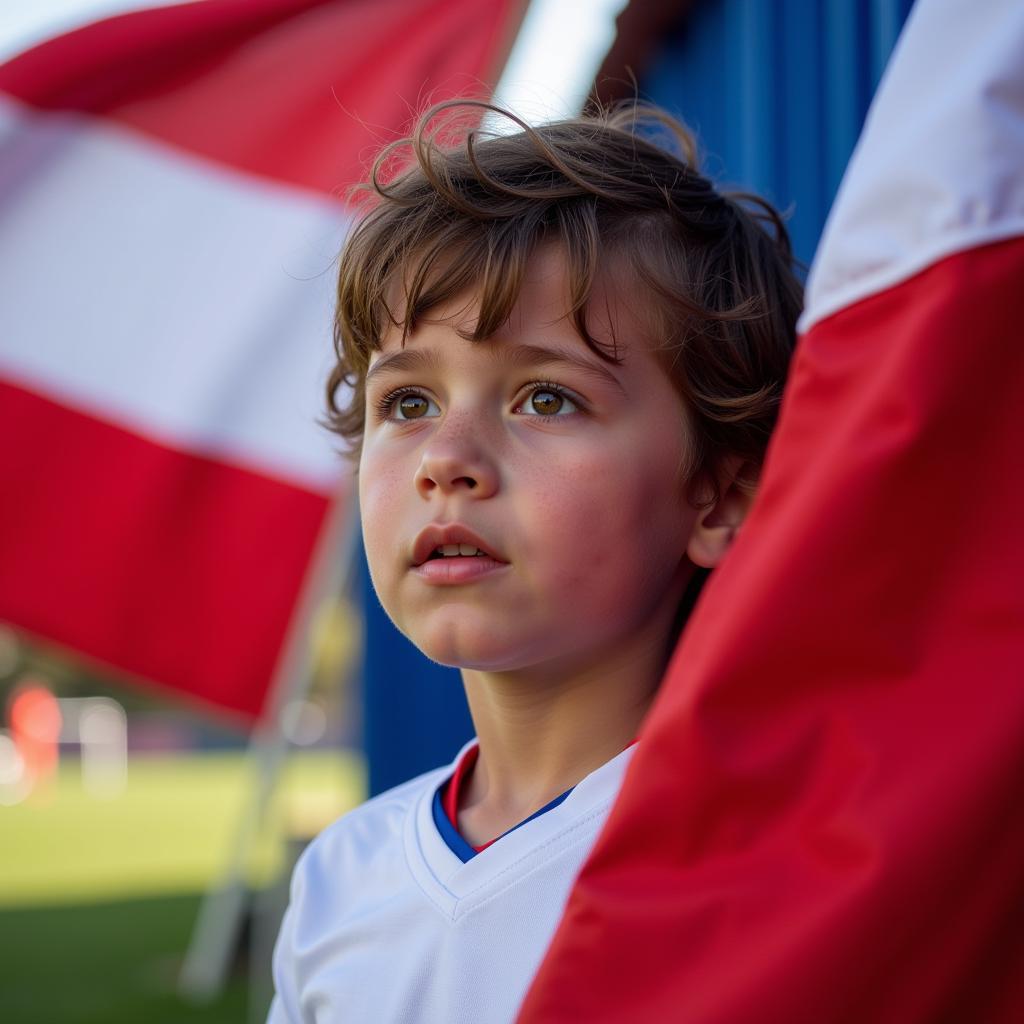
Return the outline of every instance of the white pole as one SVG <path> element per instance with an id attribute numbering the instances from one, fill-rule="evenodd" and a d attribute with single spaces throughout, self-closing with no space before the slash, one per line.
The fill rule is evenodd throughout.
<path id="1" fill-rule="evenodd" d="M 284 708 L 292 701 L 303 699 L 310 687 L 314 670 L 310 638 L 315 616 L 323 601 L 339 593 L 351 572 L 357 548 L 359 526 L 355 484 L 349 480 L 345 494 L 337 497 L 328 509 L 272 681 L 267 706 L 251 735 L 247 760 L 254 779 L 223 878 L 206 891 L 178 982 L 179 995 L 191 1002 L 208 1002 L 222 992 L 249 898 L 245 875 L 251 852 L 258 837 L 288 749 L 288 741 L 282 726 Z"/>

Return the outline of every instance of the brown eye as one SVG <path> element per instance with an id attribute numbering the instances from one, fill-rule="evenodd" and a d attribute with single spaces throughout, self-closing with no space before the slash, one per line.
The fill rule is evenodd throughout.
<path id="1" fill-rule="evenodd" d="M 427 413 L 429 406 L 429 402 L 422 396 L 413 394 L 404 396 L 399 401 L 398 406 L 400 414 L 400 418 L 407 419 L 415 419 L 423 417 Z"/>
<path id="2" fill-rule="evenodd" d="M 533 410 L 540 415 L 556 415 L 561 409 L 564 401 L 562 396 L 552 391 L 546 390 L 537 390 L 531 395 L 530 402 Z"/>

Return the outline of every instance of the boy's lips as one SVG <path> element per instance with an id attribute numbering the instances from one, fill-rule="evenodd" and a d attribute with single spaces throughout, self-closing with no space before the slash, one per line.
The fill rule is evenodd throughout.
<path id="1" fill-rule="evenodd" d="M 508 563 L 497 561 L 489 556 L 479 555 L 478 556 L 446 557 L 429 560 L 417 566 L 413 566 L 410 571 L 426 583 L 432 585 L 457 585 L 471 583 L 510 568 Z"/>
<path id="2" fill-rule="evenodd" d="M 411 566 L 415 568 L 421 566 L 428 561 L 436 549 L 445 545 L 460 544 L 472 546 L 483 552 L 483 556 L 473 556 L 482 562 L 507 564 L 507 560 L 494 546 L 466 527 L 456 522 L 446 524 L 431 524 L 421 531 L 413 545 Z"/>

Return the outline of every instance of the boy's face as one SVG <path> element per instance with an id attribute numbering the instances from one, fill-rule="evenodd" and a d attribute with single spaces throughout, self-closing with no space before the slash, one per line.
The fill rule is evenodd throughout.
<path id="1" fill-rule="evenodd" d="M 549 664 L 568 671 L 588 664 L 637 635 L 645 623 L 677 602 L 691 567 L 684 554 L 697 513 L 685 500 L 686 422 L 680 397 L 642 337 L 638 323 L 610 292 L 595 291 L 590 329 L 600 343 L 612 339 L 604 309 L 612 317 L 623 365 L 608 364 L 588 349 L 566 316 L 568 287 L 560 252 L 548 247 L 535 256 L 512 317 L 497 335 L 479 343 L 462 339 L 454 329 L 473 320 L 472 299 L 435 311 L 402 346 L 396 329 L 373 357 L 366 384 L 367 414 L 359 477 L 364 542 L 376 593 L 398 628 L 432 660 L 464 668 L 504 672 Z M 430 525 L 467 528 L 497 560 L 472 555 L 421 564 Z"/>

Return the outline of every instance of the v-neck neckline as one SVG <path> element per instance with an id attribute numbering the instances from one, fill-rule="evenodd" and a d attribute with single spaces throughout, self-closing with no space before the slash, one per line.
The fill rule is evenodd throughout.
<path id="1" fill-rule="evenodd" d="M 434 800 L 433 814 L 438 830 L 451 850 L 464 862 L 470 859 L 510 833 L 561 804 L 569 795 L 575 787 L 571 787 L 519 822 L 492 839 L 480 845 L 471 845 L 458 828 L 458 807 L 470 774 L 479 757 L 479 744 L 466 747 L 458 758 L 454 772 L 448 781 L 437 789 Z"/>

